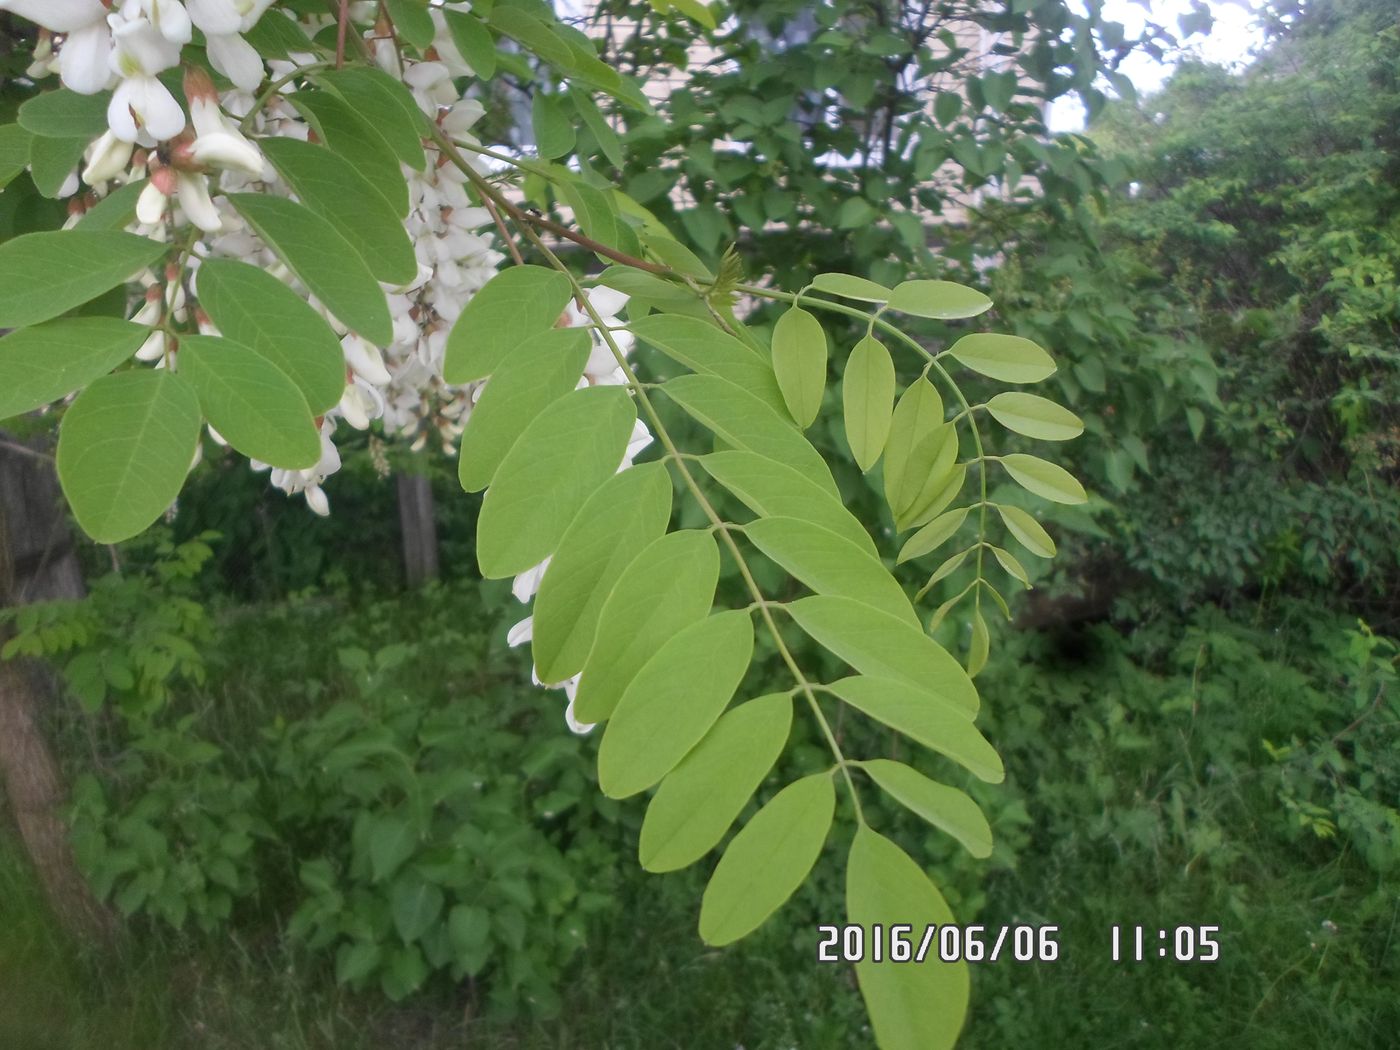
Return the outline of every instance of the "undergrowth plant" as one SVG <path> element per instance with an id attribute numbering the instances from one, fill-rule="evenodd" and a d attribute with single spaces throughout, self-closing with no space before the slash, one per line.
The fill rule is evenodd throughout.
<path id="1" fill-rule="evenodd" d="M 22 234 L 0 246 L 0 416 L 48 407 L 61 417 L 56 466 L 75 519 L 94 540 L 110 543 L 138 534 L 169 509 L 208 438 L 271 470 L 274 483 L 325 514 L 337 422 L 458 442 L 462 487 L 485 491 L 476 538 L 480 570 L 535 604 L 512 638 L 530 640 L 537 679 L 565 687 L 575 728 L 602 723 L 598 784 L 611 800 L 653 791 L 638 843 L 641 866 L 658 873 L 690 866 L 717 848 L 788 742 L 794 717 L 811 720 L 828 753 L 771 796 L 727 843 L 700 901 L 699 934 L 708 945 L 730 945 L 762 925 L 809 876 L 841 813 L 848 921 L 917 928 L 954 921 L 942 895 L 916 860 L 867 821 L 861 799 L 877 789 L 985 857 L 992 831 L 969 795 L 888 757 L 847 753 L 832 727 L 843 705 L 993 784 L 1003 763 L 975 725 L 980 700 L 973 679 L 989 658 L 988 609 L 1009 613 L 1002 591 L 1030 578 L 1011 546 L 1050 559 L 1056 545 L 1031 513 L 990 499 L 992 481 L 1005 475 L 1034 496 L 1066 505 L 1085 500 L 1083 487 L 1055 463 L 1023 451 L 998 452 L 989 424 L 1034 441 L 1067 441 L 1083 428 L 1067 409 L 1018 389 L 970 401 L 962 369 L 1013 387 L 1038 383 L 1056 371 L 1052 357 L 1028 339 L 971 329 L 945 346 L 918 336 L 923 319 L 957 323 L 985 315 L 992 301 L 962 284 L 915 278 L 890 287 L 848 273 L 822 273 L 796 292 L 745 279 L 731 251 L 710 266 L 594 168 L 562 165 L 578 124 L 605 143 L 610 129 L 595 100 L 646 111 L 646 96 L 539 2 L 503 0 L 485 7 L 396 0 L 379 4 L 129 2 L 111 13 L 97 0 L 0 4 L 43 25 L 33 75 L 56 69 L 66 86 L 36 92 L 0 132 L 0 173 L 69 203 L 65 227 Z M 387 921 L 404 946 L 388 965 L 394 989 L 421 979 L 423 959 L 470 974 L 479 956 L 479 916 L 423 875 L 436 861 L 403 848 L 437 821 L 458 821 L 461 837 L 480 829 L 430 795 L 354 823 L 349 870 L 393 880 Z M 930 958 L 920 965 L 867 961 L 856 967 L 876 1038 L 884 1048 L 951 1046 L 962 1026 L 970 988 L 966 964 Z M 483 147 L 467 129 L 480 113 L 471 91 L 497 69 L 534 77 L 537 156 Z M 803 432 L 835 410 L 860 470 L 878 469 L 897 544 L 849 512 L 827 462 Z M 349 936 L 340 975 L 356 979 L 383 963 L 334 912 L 309 907 L 298 925 L 313 940 Z M 840 408 L 827 391 L 833 353 L 821 317 L 858 318 L 866 334 L 841 352 Z M 930 559 L 946 547 L 911 600 L 888 563 Z M 768 340 L 739 316 L 753 299 L 785 304 Z M 564 244 L 598 255 L 608 269 L 584 279 L 559 257 Z M 949 617 L 966 626 L 962 663 L 929 635 Z M 491 229 L 514 264 L 483 280 L 499 258 L 478 231 Z M 314 893 L 337 893 L 315 861 L 302 874 Z M 432 758 L 421 733 L 404 738 L 409 765 Z M 918 372 L 900 391 L 891 347 Z M 331 713 L 304 740 L 342 732 Z M 532 207 L 554 204 L 572 215 L 560 223 Z M 361 754 L 365 777 L 391 775 Z"/>

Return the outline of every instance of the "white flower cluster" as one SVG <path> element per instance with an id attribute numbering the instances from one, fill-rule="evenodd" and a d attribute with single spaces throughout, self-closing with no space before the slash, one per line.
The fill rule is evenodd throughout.
<path id="1" fill-rule="evenodd" d="M 140 275 L 145 294 L 132 319 L 154 329 L 135 357 L 158 368 L 178 363 L 167 320 L 186 326 L 192 314 L 200 332 L 218 333 L 196 302 L 199 260 L 220 256 L 252 263 L 293 286 L 319 308 L 307 291 L 220 194 L 242 190 L 291 195 L 255 144 L 257 137 L 284 136 L 307 140 L 310 130 L 293 105 L 279 94 L 260 101 L 253 96 L 270 70 L 287 95 L 295 90 L 290 73 L 317 60 L 309 53 L 266 62 L 244 38 L 274 0 L 0 0 L 0 11 L 10 11 L 43 27 L 30 77 L 57 74 L 66 88 L 85 95 L 111 90 L 106 132 L 93 142 L 59 194 L 70 199 L 70 225 L 113 188 L 144 181 L 131 232 L 174 243 L 178 232 L 192 225 L 197 231 L 181 265 Z M 472 296 L 491 279 L 503 257 L 481 231 L 491 224 L 490 212 L 471 203 L 464 174 L 427 144 L 424 172 L 403 168 L 411 198 L 406 225 L 420 265 L 412 283 L 386 290 L 394 327 L 389 346 L 375 347 L 321 311 L 340 336 L 348 380 L 340 403 L 319 421 L 323 456 L 307 470 L 270 469 L 271 482 L 289 494 L 301 494 L 316 514 L 330 513 L 322 482 L 342 465 L 332 437 L 340 421 L 359 430 L 382 418 L 384 427 L 420 448 L 434 435 L 450 455 L 486 381 L 450 388 L 441 377 L 447 334 Z M 457 49 L 442 14 L 443 0 L 431 0 L 436 37 L 424 61 L 403 57 L 390 34 L 375 29 L 361 38 L 375 63 L 408 86 L 421 109 L 456 142 L 477 145 L 469 130 L 484 113 L 480 102 L 462 95 L 455 82 L 474 73 Z M 221 98 L 209 76 L 196 66 L 186 66 L 183 88 L 189 115 L 158 76 L 178 66 L 196 28 L 203 36 L 209 63 L 235 86 Z M 578 386 L 624 384 L 625 374 L 598 331 L 592 330 L 593 348 Z M 607 288 L 587 292 L 591 308 L 613 329 L 627 297 Z M 512 591 L 522 603 L 532 600 L 549 561 L 516 577 Z M 653 438 L 639 420 L 619 469 L 626 469 Z M 578 676 L 556 685 L 568 694 L 567 723 L 577 733 L 592 729 L 572 717 Z M 378 4 L 357 1 L 349 6 L 354 25 L 374 25 Z M 559 324 L 592 328 L 591 318 L 571 303 Z M 510 630 L 510 645 L 530 640 L 532 620 L 528 617 Z M 333 24 L 328 15 L 303 21 L 310 35 Z M 618 331 L 613 340 L 625 354 L 631 350 L 631 335 Z M 229 114 L 253 132 L 251 140 Z"/>
<path id="2" fill-rule="evenodd" d="M 188 224 L 201 232 L 189 254 L 189 267 L 196 280 L 199 259 L 220 255 L 256 264 L 296 287 L 297 280 L 218 194 L 218 190 L 290 193 L 253 143 L 225 113 L 243 117 L 254 110 L 254 93 L 269 72 L 279 79 L 316 60 L 310 53 L 266 62 L 244 38 L 273 0 L 128 0 L 109 6 L 101 0 L 0 0 L 0 6 L 45 29 L 30 76 L 57 73 L 66 87 L 87 95 L 112 88 L 107 131 L 92 144 L 79 171 L 72 172 L 59 195 L 73 198 L 85 182 L 89 193 L 70 202 L 70 224 L 78 221 L 85 207 L 118 185 L 147 180 L 138 201 L 133 232 L 163 241 Z M 479 231 L 490 224 L 490 214 L 469 201 L 462 173 L 430 149 L 425 172 L 404 168 L 412 207 L 406 224 L 419 261 L 419 274 L 408 286 L 386 289 L 394 323 L 391 345 L 375 347 L 326 316 L 342 337 L 347 383 L 341 402 L 320 421 L 324 456 L 314 468 L 297 471 L 273 469 L 270 480 L 289 494 L 301 494 L 316 513 L 328 514 L 329 502 L 320 482 L 340 468 L 340 458 L 331 438 L 340 420 L 359 430 L 382 417 L 385 428 L 421 448 L 433 433 L 450 454 L 472 406 L 477 387 L 449 388 L 440 377 L 447 332 L 473 294 L 491 278 L 503 257 Z M 366 32 L 364 41 L 378 64 L 408 86 L 424 112 L 459 141 L 475 144 L 468 131 L 483 112 L 479 101 L 461 96 L 454 79 L 473 74 L 455 47 L 440 8 L 432 12 L 438 31 L 429 62 L 403 58 L 386 33 Z M 168 318 L 186 324 L 191 294 L 178 270 L 142 275 L 148 295 L 133 319 L 154 326 Z M 209 76 L 191 65 L 183 82 L 190 117 L 158 76 L 178 65 L 195 28 L 203 34 L 209 63 L 236 86 L 220 99 Z M 308 137 L 308 126 L 285 98 L 273 97 L 247 121 L 255 138 L 269 136 Z M 167 335 L 158 328 L 136 356 L 161 368 L 172 361 Z M 354 3 L 350 12 L 356 25 L 373 25 L 377 4 Z M 311 34 L 332 23 L 329 15 L 304 23 Z M 216 333 L 207 316 L 195 313 L 201 332 Z"/>

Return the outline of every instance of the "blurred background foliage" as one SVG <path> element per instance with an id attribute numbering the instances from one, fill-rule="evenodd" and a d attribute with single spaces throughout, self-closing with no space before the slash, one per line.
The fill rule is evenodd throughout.
<path id="1" fill-rule="evenodd" d="M 714 259 L 735 237 L 747 270 L 795 289 L 820 270 L 959 279 L 986 288 L 998 304 L 990 324 L 1038 340 L 1060 359 L 1059 393 L 1090 429 L 1069 451 L 1093 501 L 1045 515 L 1067 556 L 1014 605 L 978 685 L 1009 779 L 995 788 L 937 769 L 979 799 L 998 834 L 995 854 L 980 864 L 893 808 L 875 818 L 928 863 L 962 922 L 1059 924 L 1063 956 L 1055 964 L 978 966 L 966 1046 L 1390 1046 L 1400 1025 L 1400 711 L 1395 682 L 1400 613 L 1400 27 L 1388 0 L 1276 0 L 1265 52 L 1242 74 L 1187 61 L 1159 94 L 1137 101 L 1116 66 L 1129 48 L 1170 49 L 1169 29 L 1152 25 L 1135 41 L 1060 0 L 904 5 L 738 0 L 716 31 L 621 0 L 588 9 L 601 22 L 641 18 L 643 31 L 618 35 L 609 60 L 654 75 L 683 66 L 697 41 L 736 63 L 696 70 L 659 117 L 620 124 L 623 168 L 581 130 L 579 151 Z M 595 740 L 566 735 L 560 694 L 536 690 L 504 633 L 524 610 L 473 571 L 474 498 L 460 493 L 451 460 L 396 448 L 371 432 L 347 444 L 328 519 L 317 519 L 235 459 L 208 455 L 166 526 L 115 551 L 84 547 L 89 597 L 6 612 L 7 654 L 44 657 L 61 683 L 43 726 L 69 777 L 73 842 L 88 883 L 125 919 L 121 943 L 105 952 L 72 942 L 48 916 L 14 835 L 0 829 L 0 1045 L 29 1048 L 598 1047 L 832 1048 L 865 1045 L 864 1016 L 848 970 L 815 965 L 815 924 L 842 914 L 840 885 L 816 880 L 762 932 L 731 951 L 708 952 L 693 933 L 701 872 L 645 877 L 633 860 L 641 807 L 602 799 L 593 778 Z M 403 586 L 393 470 L 425 474 L 435 493 L 443 579 L 420 590 Z M 1214 966 L 1109 961 L 1110 927 L 1219 924 L 1223 958 Z M 987 63 L 938 36 L 969 16 L 1021 45 Z M 1093 119 L 1086 133 L 1049 134 L 1044 105 L 1077 92 Z M 854 512 L 877 522 L 881 500 L 852 467 L 837 479 Z M 895 745 L 854 715 L 839 727 L 856 750 L 880 755 Z M 28 229 L 22 176 L 0 213 L 0 237 Z M 818 444 L 842 450 L 836 402 Z M 948 334 L 932 322 L 917 334 L 934 346 Z"/>

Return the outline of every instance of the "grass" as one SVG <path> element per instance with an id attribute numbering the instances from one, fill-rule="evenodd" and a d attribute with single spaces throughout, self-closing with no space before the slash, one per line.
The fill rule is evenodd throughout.
<path id="1" fill-rule="evenodd" d="M 1261 631 L 1215 618 L 1126 639 L 1105 628 L 1073 642 L 1041 637 L 1012 639 L 983 682 L 990 736 L 1002 745 L 1009 783 L 979 792 L 1001 842 L 990 864 L 974 864 L 876 799 L 870 811 L 930 862 L 960 916 L 983 924 L 1054 923 L 1061 927 L 1061 957 L 1053 963 L 986 963 L 973 968 L 973 1006 L 963 1050 L 1018 1046 L 1169 1050 L 1212 1046 L 1389 1048 L 1400 1023 L 1400 884 L 1393 867 L 1369 862 L 1346 833 L 1324 838 L 1292 821 L 1283 800 L 1292 791 L 1326 803 L 1330 789 L 1356 782 L 1394 806 L 1394 730 L 1383 723 L 1361 727 L 1336 761 L 1309 766 L 1334 726 L 1351 720 L 1345 699 L 1362 673 L 1335 656 L 1338 638 Z M 336 986 L 327 961 L 288 948 L 276 914 L 242 919 L 227 936 L 176 935 L 133 922 L 129 941 L 112 956 L 93 956 L 56 930 L 11 837 L 0 836 L 0 1048 L 55 1050 L 474 1050 L 834 1050 L 871 1045 L 851 970 L 815 964 L 816 922 L 840 919 L 839 864 L 831 865 L 770 924 L 734 949 L 708 951 L 693 932 L 703 870 L 659 878 L 636 872 L 631 856 L 619 856 L 619 907 L 601 919 L 561 977 L 559 1014 L 549 1019 L 492 1016 L 472 986 L 440 984 L 400 1005 Z M 315 649 L 370 635 L 378 646 L 442 620 L 407 602 L 380 607 L 372 628 L 326 629 L 337 615 L 296 611 L 228 642 L 255 650 L 305 616 L 304 634 L 288 647 L 310 666 Z M 1158 927 L 1220 925 L 1219 963 L 1111 962 L 1108 931 L 1113 925 Z M 290 683 L 281 695 L 275 671 L 251 669 L 233 653 L 217 667 L 207 695 L 237 699 L 252 721 L 317 706 L 319 694 Z M 1262 739 L 1299 741 L 1299 758 L 1279 766 L 1261 751 Z M 226 743 L 252 738 L 234 717 L 216 730 Z"/>

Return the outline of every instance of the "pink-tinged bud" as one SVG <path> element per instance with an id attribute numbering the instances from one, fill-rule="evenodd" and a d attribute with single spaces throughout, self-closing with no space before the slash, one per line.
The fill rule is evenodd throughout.
<path id="1" fill-rule="evenodd" d="M 67 212 L 70 217 L 74 217 L 82 215 L 87 209 L 85 202 L 80 198 L 75 197 L 69 200 L 67 204 Z"/>
<path id="2" fill-rule="evenodd" d="M 211 77 L 201 68 L 191 65 L 186 65 L 183 80 L 184 95 L 192 107 L 197 100 L 213 101 L 217 105 L 218 94 Z"/>
<path id="3" fill-rule="evenodd" d="M 174 169 L 164 166 L 151 168 L 150 179 L 152 184 L 164 195 L 168 197 L 175 194 L 177 186 L 177 174 Z"/>
<path id="4" fill-rule="evenodd" d="M 183 141 L 174 145 L 169 152 L 172 167 L 178 170 L 196 170 L 200 167 L 194 155 L 193 141 Z"/>

